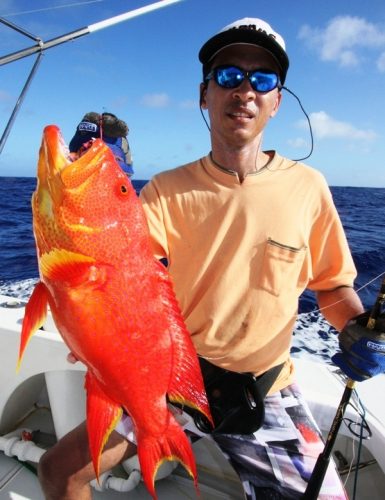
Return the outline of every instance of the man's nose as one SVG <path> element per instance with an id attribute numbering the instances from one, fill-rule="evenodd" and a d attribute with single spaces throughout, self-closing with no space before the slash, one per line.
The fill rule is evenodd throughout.
<path id="1" fill-rule="evenodd" d="M 242 82 L 233 92 L 233 97 L 240 100 L 245 101 L 249 101 L 254 99 L 255 97 L 256 92 L 252 87 L 248 78 L 245 78 Z"/>

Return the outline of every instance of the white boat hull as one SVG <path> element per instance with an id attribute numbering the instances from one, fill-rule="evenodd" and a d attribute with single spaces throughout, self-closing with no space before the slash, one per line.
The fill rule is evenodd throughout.
<path id="1" fill-rule="evenodd" d="M 83 388 L 84 368 L 80 363 L 71 366 L 66 360 L 68 351 L 50 319 L 45 326 L 45 330 L 36 333 L 26 351 L 19 374 L 15 372 L 24 307 L 16 300 L 0 294 L 0 499 L 24 499 L 37 500 L 44 499 L 36 475 L 22 464 L 23 459 L 36 463 L 50 441 L 60 438 L 85 418 L 85 396 Z M 375 459 L 375 463 L 360 471 L 359 475 L 357 500 L 383 499 L 385 490 L 385 409 L 382 403 L 382 392 L 385 387 L 385 375 L 357 385 L 359 394 L 366 407 L 366 419 L 374 436 L 364 443 L 363 461 Z M 297 376 L 305 396 L 319 426 L 325 433 L 329 430 L 344 388 L 344 383 L 331 366 L 311 361 L 295 359 Z M 202 499 L 243 499 L 242 488 L 235 472 L 218 450 L 209 440 L 202 439 L 193 445 L 196 457 Z M 194 486 L 181 467 L 177 467 L 173 472 L 157 482 L 156 489 L 160 499 L 195 498 Z M 139 483 L 128 495 L 133 499 L 149 498 L 142 482 L 130 472 L 130 467 L 135 469 L 136 465 L 129 462 L 126 466 L 102 477 L 101 486 L 110 485 L 126 490 Z M 350 462 L 352 454 L 352 435 L 343 423 L 335 448 Z M 110 489 L 102 492 L 95 491 L 94 498 L 108 500 L 122 497 L 122 493 Z M 18 438 L 23 428 L 35 431 L 36 444 L 30 442 L 28 446 Z M 357 421 L 357 413 L 348 406 L 345 416 Z M 348 484 L 348 491 L 352 482 L 350 477 Z"/>

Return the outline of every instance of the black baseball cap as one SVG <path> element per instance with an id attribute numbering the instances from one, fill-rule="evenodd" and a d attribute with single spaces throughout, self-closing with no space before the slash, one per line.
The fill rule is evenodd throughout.
<path id="1" fill-rule="evenodd" d="M 262 48 L 269 52 L 275 59 L 280 69 L 280 76 L 282 85 L 284 83 L 289 65 L 289 61 L 284 40 L 282 36 L 273 30 L 271 26 L 266 22 L 257 18 L 244 18 L 226 26 L 218 33 L 208 40 L 202 47 L 199 52 L 199 60 L 206 67 L 214 57 L 223 49 L 229 46 L 237 44 L 244 44 L 257 46 Z"/>

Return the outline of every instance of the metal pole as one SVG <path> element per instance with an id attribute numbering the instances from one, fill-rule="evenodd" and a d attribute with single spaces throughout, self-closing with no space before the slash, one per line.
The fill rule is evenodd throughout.
<path id="1" fill-rule="evenodd" d="M 0 155 L 2 151 L 11 129 L 20 107 L 23 101 L 27 91 L 41 61 L 42 54 L 44 53 L 40 52 L 37 57 L 32 69 L 16 103 L 14 107 L 13 111 L 1 137 L 0 142 Z"/>
<path id="2" fill-rule="evenodd" d="M 0 22 L 5 25 L 22 34 L 38 42 L 41 40 L 40 38 L 30 33 L 24 29 L 20 27 L 8 20 L 4 18 L 0 18 Z"/>
<path id="3" fill-rule="evenodd" d="M 31 34 L 18 26 L 3 18 L 0 18 L 0 23 L 4 24 L 18 32 L 36 41 L 35 45 L 4 56 L 0 57 L 0 66 L 4 65 L 36 53 L 39 54 L 26 82 L 0 140 L 0 155 L 3 149 L 18 111 L 21 105 L 26 93 L 39 65 L 44 50 L 48 49 L 94 32 L 133 18 L 178 2 L 183 0 L 161 0 L 151 4 L 90 25 L 52 39 L 45 42 L 38 37 Z"/>
<path id="4" fill-rule="evenodd" d="M 157 2 L 128 12 L 93 24 L 88 27 L 90 32 L 93 32 L 127 20 L 147 13 L 157 9 L 165 7 L 183 0 L 162 0 Z"/>
<path id="5" fill-rule="evenodd" d="M 164 7 L 183 0 L 161 0 L 159 1 L 148 5 L 125 13 L 96 23 L 90 25 L 52 39 L 46 42 L 40 41 L 35 45 L 7 55 L 0 57 L 0 66 L 28 56 L 41 51 L 51 48 L 55 46 L 86 35 L 93 32 L 106 28 L 113 25 Z M 20 31 L 20 28 L 15 27 L 10 23 L 2 18 L 0 18 L 0 21 L 9 26 Z M 31 34 L 23 33 L 35 39 Z"/>

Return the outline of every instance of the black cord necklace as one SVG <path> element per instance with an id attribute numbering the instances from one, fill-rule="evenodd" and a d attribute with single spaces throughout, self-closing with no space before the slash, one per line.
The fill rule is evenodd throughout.
<path id="1" fill-rule="evenodd" d="M 314 146 L 314 140 L 312 128 L 310 119 L 301 102 L 297 95 L 289 89 L 284 86 L 282 88 L 292 95 L 297 101 L 299 105 L 307 120 L 309 126 L 310 140 L 311 141 L 310 152 L 305 156 L 297 159 L 293 159 L 294 162 L 302 161 L 310 157 L 313 152 Z M 200 105 L 200 112 L 205 123 L 209 131 L 211 132 L 211 129 L 207 121 L 202 109 L 201 102 Z M 218 164 L 216 165 L 225 170 L 229 170 Z M 213 163 L 216 164 L 216 162 L 212 159 Z"/>

